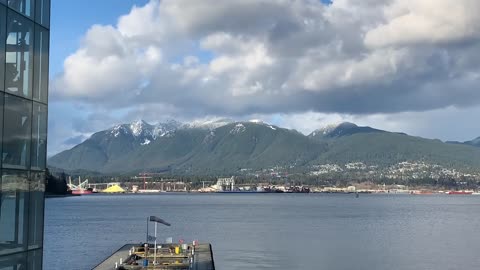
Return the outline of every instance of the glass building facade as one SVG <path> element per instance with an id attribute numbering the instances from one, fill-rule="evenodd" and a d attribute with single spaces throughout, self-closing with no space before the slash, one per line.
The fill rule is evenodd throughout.
<path id="1" fill-rule="evenodd" d="M 0 270 L 42 269 L 44 202 L 46 157 L 47 127 L 49 36 L 50 0 L 0 0 L 0 168 Z"/>

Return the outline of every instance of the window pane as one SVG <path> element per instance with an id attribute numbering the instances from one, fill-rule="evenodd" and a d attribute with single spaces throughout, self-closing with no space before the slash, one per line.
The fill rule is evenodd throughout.
<path id="1" fill-rule="evenodd" d="M 19 253 L 21 254 L 17 254 L 9 256 L 4 256 L 0 257 L 0 270 L 15 270 L 26 269 L 26 253 Z"/>
<path id="2" fill-rule="evenodd" d="M 26 250 L 27 235 L 28 229 L 27 223 L 28 219 L 28 207 L 26 207 L 26 202 L 28 198 L 28 193 L 29 185 L 26 173 L 15 171 L 3 171 L 0 183 L 0 199 L 1 203 L 0 208 L 0 255 Z"/>
<path id="3" fill-rule="evenodd" d="M 27 257 L 28 263 L 28 270 L 40 270 L 42 265 L 42 250 L 36 250 L 34 251 L 28 252 L 28 259 Z M 44 269 L 48 269 L 47 267 Z"/>
<path id="4" fill-rule="evenodd" d="M 34 66 L 34 75 L 33 98 L 36 100 L 46 103 L 48 93 L 47 89 L 48 85 L 48 75 L 49 41 L 49 34 L 47 30 L 39 26 L 35 26 L 35 43 Z"/>
<path id="5" fill-rule="evenodd" d="M 8 12 L 7 21 L 6 64 L 5 85 L 6 91 L 18 95 L 31 98 L 32 94 L 32 80 L 33 76 L 32 72 L 33 52 L 33 23 L 27 19 L 13 12 Z"/>
<path id="6" fill-rule="evenodd" d="M 8 6 L 13 9 L 27 16 L 32 18 L 33 16 L 33 14 L 34 0 L 8 0 Z"/>
<path id="7" fill-rule="evenodd" d="M 5 64 L 4 66 L 5 60 L 5 49 L 6 29 L 6 9 L 5 7 L 0 5 L 0 90 L 4 92 L 4 70 Z"/>
<path id="8" fill-rule="evenodd" d="M 46 27 L 49 28 L 50 20 L 50 0 L 37 0 L 36 3 L 36 9 L 35 20 L 36 22 L 41 24 Z"/>
<path id="9" fill-rule="evenodd" d="M 35 103 L 33 105 L 32 137 L 32 142 L 31 165 L 32 169 L 45 170 L 46 164 L 46 151 L 47 129 L 47 109 L 46 105 Z"/>
<path id="10" fill-rule="evenodd" d="M 45 173 L 31 173 L 29 188 L 30 188 L 29 209 L 29 226 L 28 245 L 29 249 L 39 248 L 42 246 L 43 234 L 44 202 L 45 180 Z"/>
<path id="11" fill-rule="evenodd" d="M 32 106 L 31 102 L 21 98 L 10 95 L 5 95 L 4 126 L 4 135 L 2 157 L 4 167 L 25 169 L 29 167 L 30 155 L 31 131 L 31 122 Z"/>
<path id="12" fill-rule="evenodd" d="M 7 0 L 0 0 L 0 4 L 2 4 L 6 5 L 7 3 L 6 4 Z"/>
<path id="13" fill-rule="evenodd" d="M 4 98 L 4 93 L 0 92 L 0 137 L 2 133 L 3 134 L 3 116 L 4 108 L 3 110 Z M 2 143 L 0 143 L 0 153 L 2 153 Z M 0 165 L 1 167 L 1 163 L 3 159 L 0 159 Z"/>

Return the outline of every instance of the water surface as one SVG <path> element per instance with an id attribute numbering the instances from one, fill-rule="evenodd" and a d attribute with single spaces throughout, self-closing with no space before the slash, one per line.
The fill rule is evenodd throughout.
<path id="1" fill-rule="evenodd" d="M 171 223 L 172 227 L 159 227 L 160 237 L 208 242 L 213 244 L 216 269 L 324 269 L 329 270 L 366 269 L 436 269 L 480 269 L 480 196 L 361 195 L 358 199 L 351 195 L 300 194 L 160 194 L 156 195 L 96 195 L 67 198 L 46 199 L 45 239 L 44 248 L 44 269 L 64 269 L 66 261 L 70 262 L 68 269 L 90 269 L 126 243 L 145 241 L 146 216 L 156 215 Z"/>

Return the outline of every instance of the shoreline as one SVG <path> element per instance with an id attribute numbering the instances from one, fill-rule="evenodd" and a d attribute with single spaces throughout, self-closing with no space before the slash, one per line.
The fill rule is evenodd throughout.
<path id="1" fill-rule="evenodd" d="M 52 198 L 57 198 L 74 197 L 78 197 L 82 195 L 70 194 L 57 194 L 45 193 L 45 199 Z"/>

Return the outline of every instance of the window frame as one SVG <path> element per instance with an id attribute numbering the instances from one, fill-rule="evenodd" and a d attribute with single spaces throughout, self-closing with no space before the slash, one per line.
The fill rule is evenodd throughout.
<path id="1" fill-rule="evenodd" d="M 32 170 L 42 171 L 46 170 L 47 163 L 46 159 L 47 155 L 47 142 L 48 120 L 48 106 L 44 104 L 36 102 L 33 102 L 32 111 L 31 135 L 30 166 Z M 40 148 L 35 144 L 35 140 L 39 141 L 43 140 L 43 152 L 37 150 Z M 37 128 L 39 131 L 37 135 L 35 129 L 37 122 L 37 116 L 41 116 L 43 114 L 45 118 L 38 120 L 41 122 Z M 41 164 L 35 163 L 34 161 L 35 159 L 40 160 Z M 41 110 L 37 111 L 37 108 L 41 108 Z M 37 148 L 34 152 L 34 148 L 37 146 Z"/>
<path id="2" fill-rule="evenodd" d="M 34 22 L 14 11 L 10 9 L 7 9 L 6 46 L 5 44 L 5 87 L 4 85 L 5 92 L 15 95 L 31 99 L 33 94 L 33 74 L 34 48 L 35 26 Z M 21 51 L 17 48 L 19 43 L 17 40 L 16 44 L 9 44 L 9 39 L 11 34 L 15 34 L 15 38 L 18 40 L 18 33 L 25 33 L 23 40 L 28 33 L 28 46 L 23 46 L 29 49 Z M 21 24 L 21 29 L 26 32 L 11 32 L 9 31 L 15 28 L 13 21 L 17 21 L 17 26 Z M 13 79 L 16 77 L 21 77 L 17 80 L 23 80 L 23 82 L 19 82 L 17 86 L 17 91 L 9 90 L 9 88 L 13 88 L 15 87 Z M 8 77 L 9 64 L 12 64 L 11 70 L 19 73 L 13 78 Z M 22 64 L 22 60 L 25 63 L 28 58 L 28 65 L 22 71 L 22 67 L 14 66 L 15 65 Z M 15 62 L 8 62 L 9 58 L 13 58 L 13 56 L 9 56 L 10 53 L 15 55 Z M 25 80 L 27 80 L 27 84 L 25 87 Z M 25 56 L 28 50 L 28 57 Z M 10 50 L 9 47 L 16 48 Z M 25 31 L 26 27 L 29 30 Z M 27 93 L 24 93 L 26 89 Z"/>
<path id="3" fill-rule="evenodd" d="M 4 168 L 26 170 L 30 169 L 31 148 L 32 140 L 32 114 L 33 106 L 32 101 L 13 95 L 6 93 L 4 96 L 4 120 L 3 127 L 2 150 L 2 167 Z M 20 113 L 25 112 L 24 116 L 25 114 L 28 118 L 24 121 L 30 126 L 24 127 L 26 129 L 24 134 L 20 134 L 10 133 L 10 128 L 6 128 L 11 125 L 7 121 L 13 117 L 8 114 L 11 112 L 16 113 Z M 13 150 L 15 146 L 13 142 L 12 145 L 8 145 L 8 143 L 11 139 L 14 143 L 17 139 L 18 140 L 23 143 L 25 143 L 24 148 L 25 153 L 20 154 L 20 164 L 13 164 L 3 159 L 5 155 L 9 153 L 7 152 L 11 146 Z M 15 108 L 18 104 L 22 104 L 18 110 L 11 110 L 11 108 Z M 9 105 L 12 104 L 9 100 L 13 100 L 19 103 L 15 105 Z M 21 137 L 26 136 L 25 140 L 18 139 L 15 137 Z M 23 165 L 21 159 L 23 154 L 25 159 L 24 163 Z M 14 128 L 13 130 L 19 130 Z"/>

